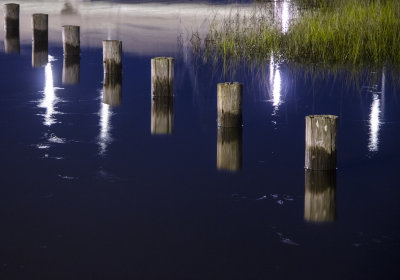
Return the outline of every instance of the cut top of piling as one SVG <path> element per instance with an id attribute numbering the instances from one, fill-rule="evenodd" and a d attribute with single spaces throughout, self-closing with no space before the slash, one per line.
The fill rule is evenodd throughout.
<path id="1" fill-rule="evenodd" d="M 32 17 L 32 26 L 34 30 L 45 31 L 49 30 L 48 29 L 48 14 L 44 14 L 38 13 L 40 14 L 33 14 Z"/>
<path id="2" fill-rule="evenodd" d="M 4 16 L 6 19 L 10 19 L 17 20 L 19 19 L 19 14 L 20 8 L 19 4 L 11 3 L 7 3 L 9 4 L 4 4 L 3 8 L 4 12 Z"/>
<path id="3" fill-rule="evenodd" d="M 309 115 L 304 118 L 308 119 L 307 118 L 313 119 L 314 118 L 329 119 L 335 120 L 338 119 L 338 116 L 334 115 L 329 115 L 329 114 L 327 115 Z"/>

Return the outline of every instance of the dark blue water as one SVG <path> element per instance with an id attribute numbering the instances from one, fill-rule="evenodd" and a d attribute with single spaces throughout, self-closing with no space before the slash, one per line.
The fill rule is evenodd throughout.
<path id="1" fill-rule="evenodd" d="M 195 63 L 193 59 L 186 59 L 179 52 L 175 56 L 175 92 L 173 108 L 173 132 L 167 136 L 151 134 L 150 57 L 123 53 L 122 102 L 120 106 L 111 107 L 102 103 L 102 49 L 83 49 L 80 64 L 80 83 L 73 85 L 62 85 L 63 54 L 61 45 L 51 45 L 49 49 L 50 61 L 45 67 L 31 68 L 31 47 L 23 45 L 20 56 L 0 53 L 1 68 L 0 119 L 1 138 L 0 237 L 0 279 L 347 279 L 397 279 L 400 253 L 400 192 L 398 180 L 400 161 L 400 106 L 398 76 L 391 68 L 368 70 L 351 80 L 347 73 L 307 75 L 307 68 L 285 64 L 260 66 L 252 71 L 244 64 L 236 67 L 234 73 L 224 73 L 221 65 Z M 338 166 L 335 185 L 330 186 L 326 202 L 329 219 L 313 221 L 305 214 L 304 117 L 309 114 L 335 114 L 339 116 L 338 147 Z M 236 80 L 244 83 L 242 146 L 242 161 L 236 172 L 217 169 L 216 83 Z M 311 214 L 320 214 L 318 209 Z"/>

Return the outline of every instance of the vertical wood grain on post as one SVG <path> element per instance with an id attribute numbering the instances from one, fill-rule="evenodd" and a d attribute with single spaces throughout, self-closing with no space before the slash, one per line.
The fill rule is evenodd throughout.
<path id="1" fill-rule="evenodd" d="M 338 117 L 333 115 L 312 115 L 306 116 L 305 159 L 305 168 L 313 170 L 332 170 L 336 169 L 337 159 L 336 143 L 337 139 L 337 121 Z"/>
<path id="2" fill-rule="evenodd" d="M 305 187 L 304 210 L 304 218 L 306 221 L 319 223 L 326 222 L 332 222 L 335 220 L 336 208 L 335 196 L 336 190 L 336 170 L 305 170 Z"/>
<path id="3" fill-rule="evenodd" d="M 173 96 L 174 67 L 174 59 L 171 57 L 157 57 L 151 59 L 151 88 L 152 96 Z"/>
<path id="4" fill-rule="evenodd" d="M 62 34 L 63 48 L 64 56 L 68 55 L 69 56 L 73 55 L 74 56 L 79 56 L 80 54 L 80 26 L 66 25 L 62 27 Z"/>
<path id="5" fill-rule="evenodd" d="M 152 97 L 151 112 L 151 134 L 155 134 L 164 135 L 173 133 L 174 123 L 173 101 L 173 97 L 165 96 Z"/>
<path id="6" fill-rule="evenodd" d="M 9 3 L 3 5 L 4 13 L 4 20 L 5 38 L 4 42 L 5 46 L 5 53 L 20 53 L 20 47 L 19 24 L 19 16 L 20 8 L 19 4 Z"/>
<path id="7" fill-rule="evenodd" d="M 104 40 L 103 43 L 103 65 L 104 73 L 111 74 L 120 74 L 122 71 L 122 41 L 116 40 Z"/>
<path id="8" fill-rule="evenodd" d="M 104 73 L 103 88 L 103 97 L 102 102 L 109 105 L 113 107 L 121 105 L 122 101 L 122 76 L 121 72 L 112 74 L 106 73 Z"/>
<path id="9" fill-rule="evenodd" d="M 218 116 L 217 123 L 219 127 L 238 127 L 242 125 L 242 97 L 243 85 L 239 83 L 235 82 L 236 83 L 219 83 L 217 86 L 217 108 Z"/>
<path id="10" fill-rule="evenodd" d="M 217 146 L 217 169 L 231 171 L 240 171 L 242 164 L 242 126 L 236 127 L 218 127 Z"/>
<path id="11" fill-rule="evenodd" d="M 33 39 L 32 46 L 32 66 L 37 67 L 47 64 L 48 60 L 48 14 L 33 14 L 32 17 Z"/>

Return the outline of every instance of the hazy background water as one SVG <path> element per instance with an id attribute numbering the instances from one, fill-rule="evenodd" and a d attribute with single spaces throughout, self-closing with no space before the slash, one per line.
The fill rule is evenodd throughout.
<path id="1" fill-rule="evenodd" d="M 21 55 L 1 53 L 0 127 L 2 134 L 0 149 L 1 159 L 0 218 L 3 224 L 0 234 L 0 274 L 3 279 L 54 278 L 58 279 L 107 278 L 120 279 L 138 277 L 145 279 L 292 279 L 396 279 L 400 240 L 398 169 L 400 161 L 399 85 L 395 82 L 399 75 L 390 68 L 368 69 L 351 80 L 347 71 L 310 76 L 306 66 L 270 63 L 253 69 L 244 65 L 237 66 L 233 72 L 224 73 L 222 65 L 204 64 L 191 54 L 190 45 L 180 44 L 178 36 L 170 49 L 152 48 L 156 36 L 143 39 L 143 51 L 126 48 L 123 37 L 122 104 L 115 107 L 102 103 L 103 78 L 101 40 L 97 41 L 105 33 L 87 32 L 83 42 L 78 85 L 62 84 L 63 58 L 61 40 L 50 36 L 49 63 L 43 67 L 32 68 L 28 24 L 25 32 L 21 26 Z M 305 215 L 308 194 L 318 200 L 322 197 L 305 191 L 304 150 L 304 116 L 319 113 L 339 115 L 337 186 L 325 193 L 331 207 L 332 222 L 308 222 Z M 216 84 L 225 81 L 244 82 L 242 160 L 240 171 L 232 172 L 217 170 Z M 171 135 L 151 135 L 150 58 L 157 55 L 175 56 L 175 92 L 173 110 L 174 127 Z M 83 17 L 82 22 L 91 23 Z"/>

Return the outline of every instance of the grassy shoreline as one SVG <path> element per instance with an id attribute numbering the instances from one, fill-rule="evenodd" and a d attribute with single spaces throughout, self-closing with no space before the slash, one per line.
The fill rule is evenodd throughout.
<path id="1" fill-rule="evenodd" d="M 234 15 L 224 19 L 219 23 L 212 24 L 205 40 L 203 53 L 207 56 L 218 56 L 226 59 L 256 61 L 264 61 L 270 59 L 272 53 L 277 58 L 292 62 L 343 65 L 377 65 L 387 63 L 400 65 L 400 0 L 336 0 L 329 2 L 320 1 L 318 7 L 302 10 L 300 14 L 291 24 L 286 32 L 282 32 L 282 28 L 279 23 L 269 23 L 267 14 L 256 12 L 251 16 Z"/>

